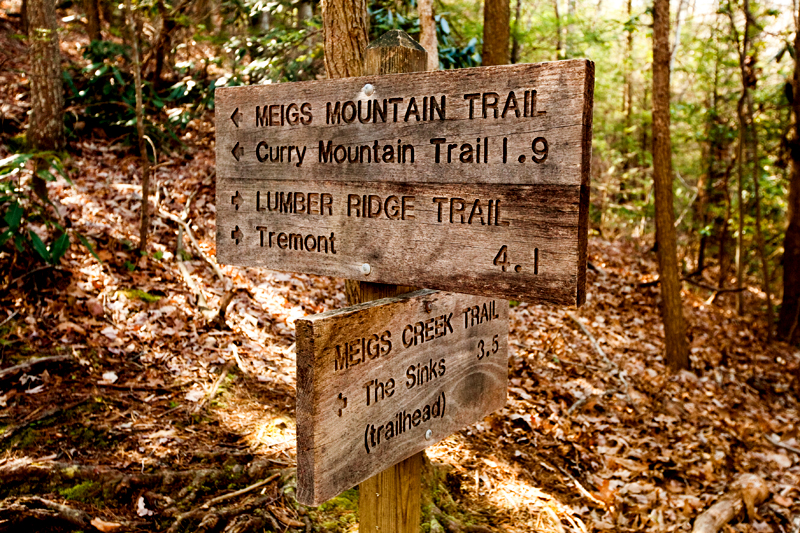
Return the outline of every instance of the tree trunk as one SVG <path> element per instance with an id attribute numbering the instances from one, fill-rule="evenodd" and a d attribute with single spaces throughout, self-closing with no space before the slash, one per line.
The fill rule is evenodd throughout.
<path id="1" fill-rule="evenodd" d="M 800 268 L 795 267 L 800 264 L 800 54 L 800 13 L 795 13 L 795 21 L 796 29 L 794 45 L 795 51 L 795 66 L 793 80 L 793 90 L 792 107 L 794 115 L 794 137 L 791 142 L 791 176 L 788 203 L 788 225 L 784 240 L 783 275 L 783 298 L 778 321 L 777 333 L 778 337 L 792 342 L 797 331 L 798 317 L 800 313 Z"/>
<path id="2" fill-rule="evenodd" d="M 144 252 L 147 248 L 147 244 L 149 228 L 149 194 L 150 166 L 147 152 L 144 128 L 141 65 L 139 47 L 134 13 L 132 9 L 130 0 L 125 0 L 126 16 L 128 20 L 128 28 L 131 35 L 134 64 L 136 110 L 136 123 L 138 142 L 142 171 L 142 190 L 139 251 Z"/>
<path id="3" fill-rule="evenodd" d="M 65 138 L 63 120 L 64 97 L 57 20 L 54 0 L 30 0 L 27 5 L 28 34 L 30 46 L 30 90 L 31 112 L 26 138 L 30 148 L 35 151 L 59 151 L 65 147 Z M 33 189 L 44 202 L 48 199 L 46 182 L 34 172 L 33 181 Z"/>
<path id="4" fill-rule="evenodd" d="M 561 19 L 559 9 L 559 0 L 553 0 L 554 6 L 554 10 L 556 26 L 556 34 L 557 38 L 556 43 L 556 59 L 558 60 L 563 59 L 565 55 L 563 37 Z"/>
<path id="5" fill-rule="evenodd" d="M 632 96 L 633 98 L 632 83 L 633 40 L 632 7 L 632 0 L 627 0 L 627 10 L 628 22 L 624 63 L 624 78 L 623 111 L 625 115 L 625 133 L 623 137 L 624 163 L 624 168 L 628 169 L 635 165 L 633 159 L 634 147 L 630 133 L 632 129 Z"/>
<path id="6" fill-rule="evenodd" d="M 421 32 L 420 33 L 420 43 L 427 52 L 427 70 L 431 71 L 438 70 L 439 66 L 438 51 L 438 45 L 436 31 L 436 23 L 434 17 L 432 0 L 418 0 L 418 8 Z"/>
<path id="7" fill-rule="evenodd" d="M 510 9 L 509 0 L 484 0 L 484 7 L 483 48 L 482 61 L 483 66 L 510 64 Z"/>
<path id="8" fill-rule="evenodd" d="M 301 1 L 298 7 L 298 19 L 302 24 L 306 24 L 313 16 L 313 7 L 311 1 Z"/>
<path id="9" fill-rule="evenodd" d="M 670 58 L 669 35 L 669 0 L 654 0 L 653 23 L 653 151 L 656 233 L 658 253 L 662 316 L 664 321 L 666 356 L 666 364 L 673 369 L 689 369 L 689 363 L 685 324 L 683 316 L 678 268 L 672 181 L 671 173 L 670 104 L 670 79 L 669 64 Z"/>
<path id="10" fill-rule="evenodd" d="M 363 68 L 365 50 L 368 44 L 368 31 L 369 17 L 367 11 L 366 0 L 326 0 L 323 4 L 324 56 L 326 71 L 329 78 L 339 78 L 360 76 Z"/>
<path id="11" fill-rule="evenodd" d="M 97 41 L 102 39 L 101 32 L 101 24 L 100 17 L 99 0 L 85 0 L 84 6 L 87 19 L 87 35 L 91 41 Z"/>
<path id="12" fill-rule="evenodd" d="M 172 34 L 177 25 L 173 15 L 165 5 L 163 0 L 158 0 L 156 4 L 162 23 L 162 28 L 154 51 L 155 65 L 152 78 L 153 82 L 157 88 L 160 84 L 163 71 L 168 57 L 171 50 Z"/>
<path id="13" fill-rule="evenodd" d="M 32 110 L 27 135 L 27 141 L 34 150 L 61 150 L 65 145 L 63 122 L 63 111 L 64 101 L 60 54 L 55 5 L 55 0 L 29 0 L 28 7 L 29 35 L 31 64 L 30 81 L 30 97 Z"/>
<path id="14" fill-rule="evenodd" d="M 511 64 L 516 64 L 519 60 L 519 50 L 520 46 L 519 39 L 520 26 L 521 8 L 521 0 L 517 0 L 516 4 L 514 26 L 514 30 L 512 34 L 512 41 L 511 56 L 510 60 Z"/>

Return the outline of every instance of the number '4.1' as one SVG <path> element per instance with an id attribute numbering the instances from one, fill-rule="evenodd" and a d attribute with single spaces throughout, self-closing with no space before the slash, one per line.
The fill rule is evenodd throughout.
<path id="1" fill-rule="evenodd" d="M 513 271 L 519 273 L 522 269 L 521 265 L 512 265 L 510 259 L 507 245 L 502 245 L 494 259 L 493 264 L 501 267 L 503 272 L 509 271 L 509 269 L 513 269 Z M 538 248 L 534 248 L 534 274 L 538 276 Z"/>

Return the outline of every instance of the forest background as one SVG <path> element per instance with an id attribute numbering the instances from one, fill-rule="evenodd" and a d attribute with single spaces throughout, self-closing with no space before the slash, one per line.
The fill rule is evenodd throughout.
<path id="1" fill-rule="evenodd" d="M 351 4 L 365 15 L 368 42 L 395 28 L 425 42 L 425 25 L 435 31 L 439 69 L 588 57 L 596 63 L 588 304 L 577 311 L 513 301 L 509 401 L 506 409 L 428 450 L 423 530 L 587 531 L 591 530 L 800 531 L 800 451 L 798 443 L 800 268 L 800 167 L 798 6 L 790 2 L 672 1 L 611 3 L 598 1 L 498 2 L 428 2 L 378 1 Z M 294 319 L 345 305 L 344 283 L 338 280 L 216 265 L 214 257 L 214 88 L 323 78 L 337 66 L 326 51 L 322 6 L 316 2 L 213 0 L 84 1 L 2 0 L 0 4 L 0 300 L 0 431 L 0 531 L 36 522 L 54 530 L 229 531 L 354 529 L 357 518 L 355 489 L 315 510 L 294 502 Z M 725 521 L 707 526 L 699 516 L 716 502 L 726 508 Z M 676 245 L 656 237 L 656 220 L 667 220 Z M 665 269 L 673 268 L 677 300 L 666 297 Z M 653 140 L 672 142 L 660 159 Z M 660 94 L 658 73 L 672 75 Z M 657 111 L 665 94 L 668 123 Z M 668 326 L 677 309 L 679 327 Z"/>

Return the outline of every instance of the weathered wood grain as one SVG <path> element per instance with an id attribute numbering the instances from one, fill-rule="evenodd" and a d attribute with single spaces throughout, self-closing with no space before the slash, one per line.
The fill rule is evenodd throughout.
<path id="1" fill-rule="evenodd" d="M 398 533 L 418 533 L 421 511 L 422 466 L 424 461 L 424 451 L 420 451 L 364 480 L 359 485 L 359 530 L 364 531 L 388 531 Z M 402 30 L 390 30 L 366 48 L 363 75 L 395 74 L 422 71 L 427 61 L 427 51 Z M 396 296 L 417 290 L 417 288 L 400 285 L 383 284 L 346 279 L 345 290 L 349 305 L 358 304 L 378 299 Z"/>
<path id="2" fill-rule="evenodd" d="M 245 265 L 384 283 L 404 284 L 526 301 L 546 301 L 568 305 L 582 303 L 584 286 L 581 275 L 586 264 L 579 247 L 580 223 L 579 186 L 534 186 L 333 182 L 226 180 L 217 184 L 217 259 L 220 263 Z M 326 207 L 324 214 L 290 213 L 265 210 L 266 196 L 268 192 L 274 208 L 276 192 L 288 198 L 288 192 L 316 193 L 316 206 L 323 194 L 330 195 L 330 212 Z M 356 217 L 354 207 L 348 217 L 347 204 L 349 194 L 352 200 L 370 195 L 383 200 L 382 215 L 372 218 Z M 309 246 L 325 237 L 328 253 L 280 247 L 279 234 L 310 236 Z M 396 219 L 387 218 L 383 211 L 391 196 L 390 213 L 395 203 L 399 210 Z M 509 263 L 505 268 L 494 260 L 504 245 Z M 479 198 L 484 225 L 476 213 L 469 224 L 469 214 Z M 453 224 L 450 220 L 450 198 L 463 198 L 465 207 L 459 212 L 460 203 L 453 203 Z M 402 219 L 402 200 L 406 197 L 406 220 Z M 491 226 L 488 219 L 489 200 L 493 206 Z M 262 212 L 256 209 L 257 193 L 261 199 Z M 368 275 L 361 270 L 364 264 L 371 266 Z M 448 198 L 446 202 L 435 203 L 435 198 Z"/>
<path id="3" fill-rule="evenodd" d="M 586 115 L 587 106 L 591 110 L 592 91 L 586 91 L 587 81 L 593 86 L 593 63 L 583 60 L 378 76 L 216 89 L 217 179 L 240 177 L 280 180 L 315 179 L 442 183 L 581 184 L 588 169 L 585 154 L 590 151 L 591 114 Z M 340 112 L 346 102 L 362 103 L 362 118 L 367 118 L 368 102 L 378 101 L 381 109 L 387 98 L 387 121 L 361 123 L 357 116 L 351 123 L 327 124 L 327 108 L 340 102 Z M 381 162 L 320 162 L 320 141 L 345 147 L 372 146 L 376 140 L 380 147 Z M 454 161 L 435 160 L 436 146 L 431 139 L 447 139 L 446 144 L 457 143 L 451 155 L 460 155 L 461 144 L 488 140 L 488 157 L 482 163 Z M 383 146 L 397 146 L 398 141 L 403 145 L 414 145 L 414 163 L 408 150 L 405 163 L 383 163 Z M 282 162 L 258 161 L 273 147 L 306 147 L 301 165 L 294 151 L 291 163 L 285 150 Z M 531 142 L 541 136 L 549 144 L 547 159 L 539 163 L 532 162 Z M 256 109 L 263 113 L 265 106 L 272 106 L 274 126 L 259 126 Z M 425 103 L 426 98 L 445 99 L 444 121 Z M 411 98 L 415 100 L 421 119 L 427 106 L 427 120 L 417 120 L 414 112 L 405 120 Z M 483 94 L 489 106 L 497 97 L 498 117 L 494 118 L 494 109 L 487 107 L 487 117 L 483 117 Z M 503 119 L 505 103 L 513 91 L 520 117 L 510 104 Z M 297 114 L 297 124 L 289 125 L 287 111 L 293 103 L 292 115 Z M 508 142 L 506 161 L 502 158 L 504 137 Z M 396 123 L 392 98 L 399 98 Z M 369 96 L 363 90 L 369 84 L 374 90 Z M 479 95 L 476 100 L 464 99 L 470 93 Z M 521 154 L 526 156 L 526 163 L 517 162 Z M 531 90 L 536 92 L 534 110 Z M 471 101 L 474 118 L 469 119 Z M 528 110 L 523 109 L 527 93 Z M 348 119 L 354 108 L 348 107 Z M 230 118 L 237 111 L 237 120 Z"/>
<path id="4" fill-rule="evenodd" d="M 508 302 L 503 300 L 425 290 L 407 295 L 384 299 L 297 320 L 297 380 L 298 500 L 306 504 L 317 505 L 466 426 L 476 422 L 505 404 L 507 380 Z M 345 346 L 360 353 L 348 359 L 345 355 Z M 425 405 L 430 409 L 431 417 L 425 420 Z M 362 357 L 365 345 L 369 355 Z"/>
<path id="5" fill-rule="evenodd" d="M 334 276 L 370 282 L 412 285 L 513 299 L 579 305 L 584 301 L 588 219 L 594 65 L 587 60 L 573 60 L 560 62 L 353 78 L 217 90 L 217 258 L 224 263 Z M 399 97 L 397 123 L 392 103 L 387 109 L 387 122 L 326 124 L 327 103 L 362 105 Z M 373 195 L 377 199 L 412 197 L 414 218 L 385 216 L 364 217 L 348 213 L 348 195 Z M 264 209 L 267 194 L 291 193 L 329 195 L 331 209 L 325 214 L 300 206 L 302 212 L 256 211 L 257 194 Z M 336 237 L 336 253 L 312 253 L 261 244 L 262 228 L 267 233 Z M 467 219 L 475 200 L 480 200 L 484 218 L 473 216 L 471 225 L 439 220 L 437 198 L 464 199 Z M 444 120 L 405 119 L 407 105 L 414 96 L 423 119 L 423 99 L 446 97 Z M 502 217 L 496 226 L 485 220 L 490 203 L 500 201 Z M 495 97 L 488 93 L 497 93 L 498 119 L 490 106 L 483 118 L 483 94 L 491 105 Z M 503 111 L 512 90 L 522 112 Z M 255 110 L 267 107 L 266 125 L 271 111 L 275 126 L 266 126 Z M 383 154 L 405 154 L 406 162 L 386 162 Z M 290 125 L 287 111 L 293 102 L 297 107 L 296 124 Z M 334 162 L 349 150 L 354 162 Z M 498 266 L 500 251 L 505 245 L 507 264 Z M 362 273 L 362 265 L 369 264 L 369 274 Z M 269 161 L 270 148 L 276 161 Z"/>

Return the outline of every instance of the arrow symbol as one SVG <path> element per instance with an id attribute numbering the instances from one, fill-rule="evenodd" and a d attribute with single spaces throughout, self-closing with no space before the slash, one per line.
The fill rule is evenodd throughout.
<path id="1" fill-rule="evenodd" d="M 239 241 L 243 239 L 243 234 L 238 225 L 236 227 L 235 225 L 235 230 L 231 231 L 231 238 L 235 239 L 237 246 L 239 243 Z"/>
<path id="2" fill-rule="evenodd" d="M 347 398 L 343 397 L 343 393 L 339 393 L 338 397 L 339 401 L 343 402 L 343 403 L 342 407 L 338 409 L 338 416 L 341 417 L 343 413 L 343 409 L 347 407 Z"/>
<path id="3" fill-rule="evenodd" d="M 235 209 L 238 210 L 240 205 L 243 203 L 243 198 L 240 194 L 239 191 L 236 191 L 236 194 L 232 196 L 231 202 L 234 206 L 235 204 Z"/>
<path id="4" fill-rule="evenodd" d="M 230 118 L 238 129 L 239 125 L 238 123 L 243 117 L 243 115 L 239 113 L 239 111 L 238 107 L 237 107 L 232 114 Z"/>
<path id="5" fill-rule="evenodd" d="M 240 146 L 238 141 L 231 152 L 236 160 L 239 161 L 241 156 L 244 154 L 244 148 Z"/>

